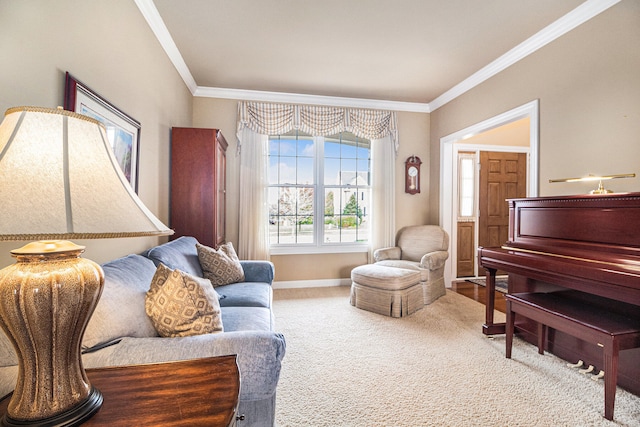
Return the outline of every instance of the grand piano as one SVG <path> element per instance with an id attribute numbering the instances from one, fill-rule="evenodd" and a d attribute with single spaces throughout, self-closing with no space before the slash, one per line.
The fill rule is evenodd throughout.
<path id="1" fill-rule="evenodd" d="M 640 193 L 611 194 L 509 199 L 509 237 L 502 247 L 478 248 L 479 265 L 486 270 L 486 317 L 482 332 L 488 335 L 505 333 L 505 324 L 494 322 L 495 275 L 508 274 L 508 293 L 575 290 L 582 300 L 596 304 L 605 316 L 612 312 L 640 318 Z M 602 349 L 561 332 L 550 329 L 546 345 L 547 350 L 566 360 L 573 362 L 581 360 L 598 368 L 603 366 Z M 640 396 L 640 347 L 619 352 L 618 385 Z M 532 343 L 536 342 L 537 325 L 528 319 L 519 319 L 515 327 L 522 337 Z"/>

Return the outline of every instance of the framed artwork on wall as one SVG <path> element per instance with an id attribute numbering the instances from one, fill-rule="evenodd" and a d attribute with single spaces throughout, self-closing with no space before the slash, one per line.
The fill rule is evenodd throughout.
<path id="1" fill-rule="evenodd" d="M 116 107 L 104 98 L 73 77 L 68 71 L 65 80 L 65 90 L 64 109 L 94 118 L 105 125 L 109 142 L 113 150 L 114 155 L 123 173 L 136 193 L 138 192 L 139 148 L 141 127 L 139 122 Z"/>

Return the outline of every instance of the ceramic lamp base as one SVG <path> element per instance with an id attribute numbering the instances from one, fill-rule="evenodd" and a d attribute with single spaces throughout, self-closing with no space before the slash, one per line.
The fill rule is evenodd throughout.
<path id="1" fill-rule="evenodd" d="M 47 419 L 22 421 L 13 419 L 6 414 L 0 422 L 0 426 L 5 427 L 68 427 L 79 426 L 94 415 L 100 408 L 103 401 L 103 397 L 99 390 L 92 388 L 88 398 L 77 406 L 68 411 L 53 417 Z"/>
<path id="2" fill-rule="evenodd" d="M 33 243 L 11 252 L 18 262 L 0 271 L 0 325 L 12 342 L 19 360 L 18 380 L 7 409 L 6 417 L 3 421 L 3 426 L 58 426 L 75 425 L 93 415 L 99 408 L 102 402 L 102 395 L 90 385 L 82 364 L 81 353 L 82 338 L 87 324 L 101 295 L 104 277 L 101 267 L 92 261 L 79 257 L 85 248 L 66 241 L 42 241 Z"/>

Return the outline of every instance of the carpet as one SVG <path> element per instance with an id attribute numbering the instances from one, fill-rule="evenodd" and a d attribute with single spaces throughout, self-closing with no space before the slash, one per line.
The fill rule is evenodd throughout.
<path id="1" fill-rule="evenodd" d="M 504 293 L 508 293 L 508 277 L 497 277 L 495 280 L 495 290 Z M 466 281 L 472 283 L 485 287 L 486 285 L 486 278 L 476 278 L 474 279 L 466 279 Z"/>
<path id="2" fill-rule="evenodd" d="M 618 388 L 613 423 L 603 419 L 604 407 L 603 383 L 568 367 L 566 362 L 550 354 L 538 355 L 537 347 L 515 338 L 512 360 L 505 358 L 504 336 L 486 337 L 481 332 L 485 306 L 449 290 L 446 295 L 412 315 L 404 318 L 390 318 L 355 308 L 349 304 L 349 287 L 274 289 L 274 310 L 277 330 L 286 335 L 287 347 L 277 391 L 276 422 L 277 427 L 324 426 L 372 427 L 377 426 L 411 427 L 423 426 L 640 426 L 640 398 Z M 496 321 L 504 321 L 504 314 L 496 312 Z"/>

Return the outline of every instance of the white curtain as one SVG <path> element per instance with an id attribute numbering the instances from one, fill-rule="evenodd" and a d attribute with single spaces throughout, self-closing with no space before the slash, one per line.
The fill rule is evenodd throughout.
<path id="1" fill-rule="evenodd" d="M 373 216 L 371 245 L 371 249 L 369 253 L 369 262 L 373 262 L 373 252 L 375 249 L 395 246 L 395 165 L 396 151 L 391 135 L 380 139 L 372 141 L 372 174 L 373 178 L 372 187 L 372 204 Z"/>
<path id="2" fill-rule="evenodd" d="M 239 102 L 238 107 L 237 136 L 240 159 L 240 206 L 238 255 L 242 259 L 269 259 L 267 192 L 268 180 L 268 136 L 286 133 L 294 129 L 316 136 L 330 136 L 342 131 L 348 131 L 358 136 L 372 140 L 373 184 L 373 226 L 371 243 L 373 248 L 391 246 L 395 238 L 395 183 L 395 160 L 398 148 L 396 113 L 388 111 L 319 106 L 281 104 L 254 102 Z"/>
<path id="3" fill-rule="evenodd" d="M 240 259 L 263 260 L 269 260 L 267 195 L 268 177 L 267 157 L 268 151 L 268 136 L 259 134 L 247 128 L 243 128 L 238 135 L 238 140 L 242 142 L 240 159 L 239 223 L 238 255 Z"/>

